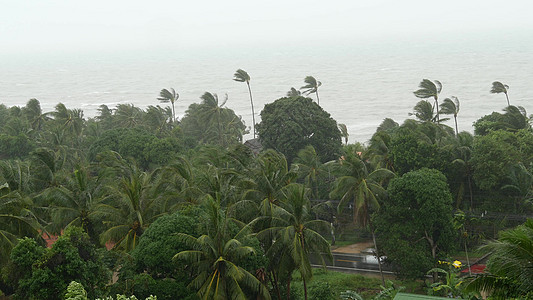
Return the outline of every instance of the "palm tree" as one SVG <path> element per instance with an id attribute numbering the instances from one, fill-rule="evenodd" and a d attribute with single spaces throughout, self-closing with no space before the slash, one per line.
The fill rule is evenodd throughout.
<path id="1" fill-rule="evenodd" d="M 463 131 L 457 137 L 457 146 L 454 150 L 454 156 L 455 158 L 452 162 L 452 166 L 457 170 L 458 174 L 461 178 L 460 183 L 458 190 L 456 204 L 457 208 L 459 208 L 463 198 L 465 187 L 465 179 L 469 190 L 470 206 L 470 210 L 474 209 L 473 208 L 473 199 L 472 182 L 473 168 L 471 158 L 473 142 L 474 138 L 473 135 L 467 132 Z"/>
<path id="2" fill-rule="evenodd" d="M 248 87 L 250 98 L 252 113 L 252 117 L 253 121 L 252 128 L 254 139 L 256 138 L 255 123 L 255 115 L 252 97 L 252 94 L 250 86 L 250 78 L 249 74 L 245 71 L 241 69 L 239 69 L 235 72 L 233 81 L 234 80 L 240 82 L 246 82 L 246 83 Z"/>
<path id="3" fill-rule="evenodd" d="M 383 285 L 385 284 L 383 275 L 381 272 L 381 262 L 379 258 L 379 252 L 377 248 L 374 231 L 370 217 L 370 211 L 372 207 L 376 210 L 380 207 L 378 199 L 386 197 L 386 192 L 381 183 L 395 175 L 388 169 L 377 169 L 370 172 L 366 163 L 357 153 L 349 152 L 339 161 L 340 168 L 339 172 L 341 176 L 337 178 L 334 188 L 330 194 L 331 198 L 336 199 L 341 198 L 338 207 L 339 214 L 349 202 L 353 202 L 354 214 L 353 212 L 354 223 L 364 227 L 369 226 L 371 231 L 375 247 Z"/>
<path id="4" fill-rule="evenodd" d="M 168 133 L 172 129 L 172 125 L 173 113 L 169 107 L 163 108 L 158 105 L 154 106 L 150 105 L 146 110 L 146 114 L 144 116 L 144 123 L 159 134 L 160 136 L 164 133 Z"/>
<path id="5" fill-rule="evenodd" d="M 531 171 L 526 168 L 522 162 L 520 162 L 517 164 L 512 166 L 510 169 L 506 179 L 506 184 L 499 189 L 506 194 L 514 196 L 517 201 L 515 202 L 515 206 L 518 206 L 525 202 L 525 203 L 533 201 L 533 175 Z"/>
<path id="6" fill-rule="evenodd" d="M 321 82 L 316 80 L 313 76 L 308 76 L 304 78 L 304 82 L 307 84 L 303 86 L 299 89 L 303 90 L 303 93 L 307 95 L 314 93 L 316 94 L 317 100 L 317 104 L 320 105 L 319 100 L 318 88 L 323 84 Z"/>
<path id="7" fill-rule="evenodd" d="M 438 118 L 437 117 L 434 113 L 433 107 L 432 106 L 429 102 L 425 100 L 421 100 L 415 105 L 413 113 L 409 113 L 410 116 L 413 115 L 421 122 L 434 122 Z"/>
<path id="8" fill-rule="evenodd" d="M 25 116 L 30 123 L 31 128 L 34 130 L 41 130 L 45 123 L 47 121 L 51 119 L 51 112 L 43 113 L 40 104 L 40 102 L 36 99 L 33 98 L 28 101 L 26 105 L 22 110 Z"/>
<path id="9" fill-rule="evenodd" d="M 101 234 L 100 238 L 103 243 L 110 241 L 115 243 L 114 248 L 119 248 L 129 251 L 134 249 L 138 243 L 140 237 L 148 226 L 158 217 L 166 213 L 161 211 L 161 206 L 158 205 L 161 199 L 154 188 L 152 173 L 141 171 L 133 161 L 125 161 L 115 152 L 107 153 L 110 157 L 104 157 L 103 164 L 111 164 L 111 168 L 117 173 L 117 184 L 107 184 L 109 198 L 101 203 L 99 208 L 102 212 L 100 215 L 107 230 Z"/>
<path id="10" fill-rule="evenodd" d="M 309 145 L 303 149 L 298 152 L 298 155 L 293 165 L 293 171 L 299 174 L 300 178 L 304 178 L 306 184 L 312 192 L 313 199 L 319 199 L 318 186 L 318 179 L 321 172 L 323 168 L 323 166 L 313 146 Z"/>
<path id="11" fill-rule="evenodd" d="M 311 212 L 312 208 L 309 200 L 307 196 L 307 190 L 302 184 L 291 184 L 283 189 L 284 197 L 281 206 L 276 208 L 273 212 L 271 227 L 264 229 L 257 234 L 259 238 L 261 235 L 274 236 L 274 241 L 267 252 L 267 256 L 276 258 L 281 265 L 277 266 L 282 268 L 287 267 L 287 263 L 292 266 L 300 273 L 303 282 L 305 299 L 307 300 L 307 283 L 312 277 L 312 273 L 309 258 L 309 254 L 318 254 L 324 266 L 323 254 L 332 261 L 331 249 L 329 244 L 318 231 L 330 229 L 330 224 L 322 220 L 317 220 L 311 217 Z M 290 297 L 290 281 L 293 268 L 289 268 L 288 271 L 287 296 Z"/>
<path id="12" fill-rule="evenodd" d="M 533 290 L 533 262 L 533 219 L 529 219 L 524 224 L 512 229 L 501 232 L 498 240 L 490 242 L 482 248 L 492 253 L 487 263 L 487 268 L 490 273 L 476 277 L 466 288 L 467 291 L 480 291 L 492 292 L 492 296 L 496 299 L 513 298 L 523 296 L 530 295 Z"/>
<path id="13" fill-rule="evenodd" d="M 241 261 L 255 252 L 253 248 L 242 244 L 241 239 L 246 231 L 241 231 L 234 236 L 229 235 L 231 228 L 234 224 L 214 199 L 209 196 L 206 200 L 207 206 L 207 233 L 197 238 L 188 234 L 178 233 L 178 238 L 188 246 L 190 250 L 183 251 L 176 254 L 173 259 L 186 262 L 194 266 L 196 271 L 196 276 L 189 286 L 197 290 L 198 296 L 203 299 L 246 299 L 247 296 L 241 287 L 246 287 L 256 294 L 258 299 L 271 299 L 267 288 L 249 272 L 240 266 Z"/>
<path id="14" fill-rule="evenodd" d="M 31 182 L 31 172 L 28 164 L 18 161 L 0 161 L 0 263 L 7 259 L 12 248 L 16 243 L 16 239 L 26 236 L 38 237 L 43 228 L 40 224 L 45 224 L 36 213 L 36 206 L 31 196 L 33 189 Z"/>
<path id="15" fill-rule="evenodd" d="M 490 91 L 492 93 L 504 93 L 506 97 L 508 105 L 509 107 L 510 105 L 508 94 L 508 92 L 509 86 L 498 81 L 496 81 L 492 83 L 492 87 Z"/>
<path id="16" fill-rule="evenodd" d="M 141 120 L 143 110 L 137 107 L 132 104 L 118 104 L 114 115 L 114 119 L 116 123 L 119 127 L 127 128 L 136 127 Z"/>
<path id="17" fill-rule="evenodd" d="M 348 133 L 347 126 L 344 124 L 338 124 L 338 127 L 341 133 L 341 137 L 343 137 L 345 142 L 345 145 L 347 145 L 348 141 L 349 134 Z"/>
<path id="18" fill-rule="evenodd" d="M 441 122 L 440 121 L 439 116 L 439 112 L 438 97 L 442 89 L 442 84 L 437 80 L 433 81 L 433 82 L 427 79 L 423 79 L 420 83 L 419 86 L 419 90 L 415 91 L 414 93 L 416 97 L 424 99 L 431 98 L 433 98 L 435 102 L 437 123 Z"/>
<path id="19" fill-rule="evenodd" d="M 454 96 L 452 96 L 450 100 L 450 98 L 446 98 L 441 106 L 441 114 L 453 114 L 455 123 L 456 135 L 457 136 L 458 136 L 457 115 L 459 111 L 460 107 L 460 103 L 458 98 Z"/>
<path id="20" fill-rule="evenodd" d="M 160 92 L 160 97 L 156 98 L 163 103 L 167 103 L 170 102 L 172 106 L 172 121 L 174 122 L 176 121 L 175 112 L 175 108 L 174 104 L 179 98 L 179 94 L 172 88 L 171 87 L 170 91 L 166 89 L 162 89 Z"/>
<path id="21" fill-rule="evenodd" d="M 292 88 L 288 91 L 286 95 L 289 97 L 297 97 L 301 96 L 301 93 L 298 89 L 297 91 L 294 87 L 290 87 Z"/>
<path id="22" fill-rule="evenodd" d="M 62 230 L 70 226 L 80 226 L 90 236 L 93 241 L 98 241 L 95 225 L 96 227 L 99 220 L 98 215 L 102 213 L 100 204 L 108 197 L 104 182 L 106 177 L 103 171 L 98 177 L 92 177 L 90 171 L 84 168 L 79 168 L 74 170 L 73 174 L 65 177 L 61 185 L 49 188 L 42 193 L 42 197 L 49 200 L 51 212 L 51 224 L 50 228 L 53 233 L 58 233 Z"/>

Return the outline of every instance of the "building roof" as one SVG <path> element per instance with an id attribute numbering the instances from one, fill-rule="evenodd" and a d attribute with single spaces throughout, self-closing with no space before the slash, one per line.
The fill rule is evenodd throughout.
<path id="1" fill-rule="evenodd" d="M 254 139 L 251 139 L 246 141 L 244 144 L 246 146 L 251 149 L 252 152 L 257 155 L 258 154 L 260 153 L 262 149 L 262 145 L 258 137 Z"/>
<path id="2" fill-rule="evenodd" d="M 422 295 L 405 293 L 397 293 L 393 300 L 408 300 L 410 299 L 419 300 L 428 299 L 426 300 L 433 299 L 450 299 L 448 298 L 441 297 Z"/>

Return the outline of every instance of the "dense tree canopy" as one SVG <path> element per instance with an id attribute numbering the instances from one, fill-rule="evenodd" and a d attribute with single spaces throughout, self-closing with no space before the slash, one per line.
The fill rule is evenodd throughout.
<path id="1" fill-rule="evenodd" d="M 341 134 L 334 119 L 326 112 L 309 98 L 301 97 L 292 97 L 288 98 L 281 98 L 270 104 L 265 105 L 261 113 L 261 123 L 258 124 L 257 129 L 262 144 L 264 148 L 271 148 L 284 154 L 289 162 L 293 161 L 299 151 L 309 145 L 313 146 L 321 160 L 323 162 L 335 159 L 339 156 L 342 143 L 341 140 Z"/>
<path id="2" fill-rule="evenodd" d="M 452 198 L 444 175 L 436 170 L 424 168 L 416 171 L 412 171 L 392 180 L 388 188 L 389 199 L 381 206 L 380 213 L 375 215 L 376 230 L 379 235 L 379 242 L 384 253 L 391 262 L 394 269 L 404 276 L 413 277 L 421 277 L 449 250 L 453 247 L 454 233 L 452 223 Z"/>

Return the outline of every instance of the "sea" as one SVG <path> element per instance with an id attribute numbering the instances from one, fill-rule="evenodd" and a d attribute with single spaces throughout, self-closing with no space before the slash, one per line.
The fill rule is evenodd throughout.
<path id="1" fill-rule="evenodd" d="M 460 111 L 458 115 L 459 130 L 473 132 L 472 123 L 481 117 L 494 111 L 501 111 L 507 104 L 504 94 L 490 94 L 493 80 L 509 85 L 509 96 L 511 105 L 523 106 L 529 114 L 533 113 L 533 93 L 530 88 L 533 80 L 533 31 L 513 34 L 476 34 L 455 36 L 411 37 L 360 40 L 356 39 L 274 43 L 257 43 L 238 47 L 230 44 L 162 49 L 151 48 L 116 51 L 38 52 L 0 55 L 0 103 L 9 106 L 23 106 L 31 98 L 38 98 L 44 111 L 52 111 L 60 101 L 70 108 L 83 109 L 85 117 L 94 117 L 101 103 L 111 107 L 124 103 L 131 103 L 142 108 L 152 105 L 170 105 L 157 101 L 159 90 L 173 88 L 181 95 L 176 103 L 176 114 L 182 118 L 190 104 L 200 102 L 200 96 L 206 91 L 218 94 L 220 99 L 229 96 L 226 105 L 240 115 L 249 128 L 253 122 L 248 91 L 245 83 L 233 81 L 233 75 L 238 68 L 249 72 L 257 123 L 263 106 L 283 96 L 293 87 L 300 89 L 306 76 L 313 76 L 323 84 L 319 87 L 320 104 L 336 121 L 347 125 L 350 143 L 357 142 L 366 143 L 384 118 L 391 118 L 400 124 L 408 118 L 418 100 L 413 93 L 422 79 L 439 80 L 443 86 L 440 99 L 456 95 L 460 101 Z M 244 139 L 253 137 L 250 132 Z M 453 127 L 453 117 L 448 124 Z"/>

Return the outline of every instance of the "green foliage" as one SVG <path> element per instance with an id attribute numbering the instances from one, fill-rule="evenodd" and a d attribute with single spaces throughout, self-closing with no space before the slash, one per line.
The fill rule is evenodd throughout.
<path id="1" fill-rule="evenodd" d="M 160 300 L 164 300 L 183 299 L 192 300 L 197 298 L 193 291 L 187 288 L 187 283 L 179 280 L 175 280 L 171 278 L 155 279 L 150 275 L 145 273 L 139 273 L 141 274 L 136 274 L 126 280 L 122 280 L 116 283 L 112 286 L 111 291 L 120 294 L 131 295 L 132 299 L 134 297 L 141 299 L 155 297 Z"/>
<path id="2" fill-rule="evenodd" d="M 7 159 L 24 158 L 34 149 L 35 145 L 27 136 L 22 134 L 14 135 L 0 134 L 0 159 Z"/>
<path id="3" fill-rule="evenodd" d="M 258 297 L 269 299 L 270 295 L 264 285 L 250 273 L 241 266 L 241 262 L 247 257 L 255 254 L 254 248 L 244 245 L 241 241 L 240 231 L 237 235 L 231 234 L 231 226 L 233 222 L 212 198 L 208 197 L 205 202 L 208 218 L 206 219 L 207 233 L 197 238 L 183 233 L 177 233 L 180 240 L 187 245 L 188 250 L 177 253 L 173 258 L 177 261 L 185 263 L 193 268 L 195 276 L 189 287 L 196 289 L 199 297 L 212 297 L 233 298 Z M 247 295 L 245 291 L 249 291 L 251 295 Z"/>
<path id="4" fill-rule="evenodd" d="M 67 291 L 64 297 L 65 299 L 66 300 L 87 300 L 87 293 L 84 288 L 81 284 L 75 281 L 73 281 L 67 286 Z"/>
<path id="5" fill-rule="evenodd" d="M 440 147 L 436 144 L 427 142 L 422 140 L 417 133 L 404 128 L 391 142 L 389 148 L 389 152 L 393 162 L 394 168 L 399 174 L 403 174 L 413 170 L 415 170 L 426 167 L 436 169 L 444 173 L 448 172 L 450 168 L 451 154 L 445 149 Z"/>
<path id="6" fill-rule="evenodd" d="M 402 292 L 406 288 L 403 286 L 395 286 L 393 282 L 391 280 L 387 280 L 385 284 L 385 286 L 380 286 L 381 290 L 376 296 L 374 299 L 377 300 L 393 300 L 398 293 Z"/>
<path id="7" fill-rule="evenodd" d="M 257 126 L 257 130 L 262 144 L 265 149 L 271 148 L 284 154 L 289 163 L 293 161 L 299 151 L 309 145 L 313 146 L 321 161 L 324 162 L 335 159 L 339 156 L 341 147 L 341 134 L 337 126 L 336 121 L 332 119 L 328 113 L 310 99 L 302 97 L 292 98 L 281 98 L 270 104 L 266 104 L 264 108 L 261 112 L 261 122 Z"/>
<path id="8" fill-rule="evenodd" d="M 533 263 L 533 219 L 528 219 L 524 224 L 512 229 L 500 232 L 500 236 L 498 240 L 489 242 L 483 249 L 492 253 L 487 264 L 487 268 L 490 273 L 478 277 L 468 284 L 467 291 L 478 291 L 486 290 L 492 292 L 492 296 L 496 298 L 527 297 L 533 292 L 533 268 L 530 267 Z"/>
<path id="9" fill-rule="evenodd" d="M 63 295 L 69 283 L 74 280 L 85 286 L 90 287 L 89 296 L 93 297 L 101 292 L 107 283 L 110 275 L 104 266 L 101 259 L 97 254 L 86 233 L 80 228 L 70 227 L 65 232 L 54 244 L 52 248 L 44 251 L 36 249 L 33 253 L 43 252 L 40 258 L 33 263 L 30 271 L 23 274 L 21 279 L 18 283 L 15 295 L 17 299 L 57 299 L 57 295 Z M 13 252 L 12 259 L 15 263 L 21 261 L 27 254 L 18 250 Z M 24 241 L 20 246 L 26 248 L 30 242 Z"/>
<path id="10" fill-rule="evenodd" d="M 504 115 L 498 112 L 494 112 L 490 115 L 486 115 L 475 121 L 473 125 L 475 134 L 482 136 L 486 135 L 493 131 L 502 130 L 508 131 L 515 132 L 522 129 L 526 129 L 531 130 L 531 125 L 529 122 L 530 120 L 527 115 L 526 111 L 523 107 L 519 106 L 507 106 L 504 110 Z"/>
<path id="11" fill-rule="evenodd" d="M 179 211 L 174 214 L 160 217 L 144 232 L 140 239 L 139 244 L 131 254 L 135 260 L 137 272 L 147 272 L 156 278 L 173 277 L 180 277 L 178 272 L 183 273 L 183 269 L 179 268 L 178 265 L 172 262 L 172 256 L 177 253 L 186 250 L 186 246 L 176 234 L 181 233 L 197 236 L 199 235 L 198 221 L 197 216 L 188 216 Z"/>
<path id="12" fill-rule="evenodd" d="M 194 103 L 190 105 L 181 121 L 181 127 L 185 135 L 198 141 L 199 144 L 205 144 L 218 145 L 223 147 L 242 142 L 242 137 L 245 132 L 246 127 L 240 117 L 236 115 L 232 109 L 225 107 L 227 100 L 227 95 L 225 100 L 219 101 L 218 95 L 207 92 L 201 97 L 202 101 L 200 104 Z"/>
<path id="13" fill-rule="evenodd" d="M 330 285 L 328 282 L 320 282 L 316 281 L 309 285 L 309 298 L 307 299 L 314 300 L 331 300 L 335 299 Z"/>
<path id="14" fill-rule="evenodd" d="M 428 269 L 432 268 L 438 259 L 453 247 L 455 235 L 452 220 L 452 198 L 444 175 L 436 170 L 424 168 L 416 171 L 412 171 L 392 180 L 389 185 L 388 190 L 389 198 L 382 206 L 379 214 L 374 215 L 377 232 L 379 236 L 378 243 L 397 273 L 403 276 L 410 277 L 422 277 Z"/>
<path id="15" fill-rule="evenodd" d="M 120 128 L 109 130 L 102 134 L 89 148 L 88 152 L 90 160 L 94 161 L 99 153 L 111 150 L 116 152 L 125 157 L 132 157 L 144 168 L 148 168 L 150 164 L 162 165 L 167 163 L 176 157 L 176 153 L 181 151 L 181 147 L 176 139 L 172 138 L 158 138 L 153 134 L 144 129 L 137 127 L 132 128 Z"/>
<path id="16" fill-rule="evenodd" d="M 517 132 L 512 132 L 499 130 L 490 133 L 484 136 L 479 136 L 474 140 L 472 158 L 472 162 L 474 170 L 473 177 L 477 185 L 484 190 L 488 190 L 500 187 L 506 178 L 507 172 L 515 163 L 520 162 L 526 165 L 533 161 L 533 132 L 526 130 L 521 130 Z"/>

